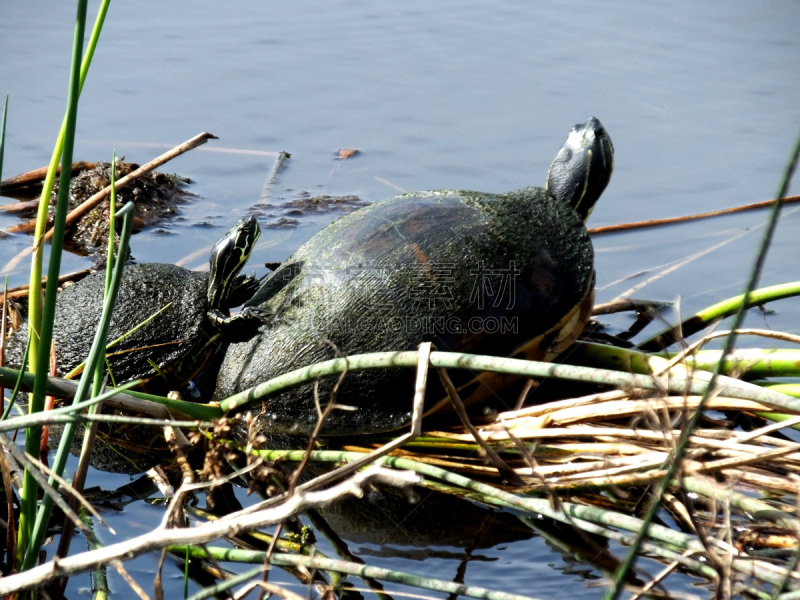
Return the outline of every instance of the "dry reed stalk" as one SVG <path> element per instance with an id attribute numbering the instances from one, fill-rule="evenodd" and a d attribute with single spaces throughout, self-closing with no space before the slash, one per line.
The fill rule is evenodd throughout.
<path id="1" fill-rule="evenodd" d="M 610 479 L 619 475 L 638 472 L 661 466 L 669 457 L 668 453 L 664 452 L 662 453 L 653 453 L 653 456 L 643 457 L 638 462 L 633 464 L 603 469 L 577 475 L 566 475 L 562 477 L 563 481 Z"/>
<path id="2" fill-rule="evenodd" d="M 636 455 L 649 452 L 649 450 L 637 445 L 613 440 L 608 441 L 588 442 L 553 443 L 538 448 L 536 452 L 544 455 L 548 452 L 556 454 L 564 454 L 564 458 L 548 458 L 561 461 L 574 459 L 580 454 L 598 454 L 606 457 L 613 456 L 625 456 Z"/>
<path id="3" fill-rule="evenodd" d="M 643 429 L 636 430 L 628 428 L 608 426 L 584 425 L 575 425 L 567 427 L 549 427 L 545 429 L 529 429 L 524 439 L 533 440 L 593 437 L 606 436 L 615 443 L 619 439 L 631 439 L 652 442 L 662 442 L 668 434 L 678 435 L 679 431 L 665 433 Z M 486 441 L 508 441 L 510 428 L 506 426 L 498 430 L 487 427 L 479 431 Z M 458 441 L 472 441 L 471 436 L 451 431 L 429 431 L 424 434 L 429 437 L 434 437 Z"/>
<path id="4" fill-rule="evenodd" d="M 85 269 L 65 274 L 58 278 L 59 285 L 68 282 L 78 281 L 91 273 L 93 269 Z M 29 284 L 25 284 L 9 289 L 6 297 L 15 299 L 20 298 L 27 298 L 29 294 Z M 42 278 L 42 286 L 46 285 L 47 275 Z"/>
<path id="5" fill-rule="evenodd" d="M 549 402 L 544 404 L 539 404 L 527 407 L 517 410 L 501 412 L 494 416 L 492 421 L 509 420 L 513 420 L 522 417 L 532 417 L 545 415 L 566 408 L 589 405 L 608 400 L 621 400 L 631 397 L 627 391 L 615 390 L 610 392 L 606 392 L 579 397 Z"/>
<path id="6" fill-rule="evenodd" d="M 7 195 L 21 188 L 25 188 L 44 181 L 49 167 L 45 166 L 31 171 L 7 178 L 0 183 L 0 193 Z M 79 161 L 73 162 L 72 169 L 73 176 L 77 174 L 82 170 L 87 170 L 94 169 L 98 163 L 92 163 Z M 56 169 L 56 174 L 59 175 L 61 171 L 61 164 Z M 0 206 L 1 210 L 13 205 Z"/>
<path id="7" fill-rule="evenodd" d="M 608 420 L 640 417 L 647 412 L 690 410 L 698 405 L 699 397 L 669 397 L 657 399 L 620 401 L 618 394 L 567 400 L 497 415 L 495 422 L 479 429 L 482 439 L 492 444 L 526 484 L 525 489 L 543 491 L 575 490 L 580 487 L 635 486 L 648 485 L 665 474 L 663 467 L 669 458 L 673 442 L 679 434 L 679 430 L 635 429 L 609 425 Z M 800 493 L 800 486 L 785 479 L 786 470 L 800 474 L 800 444 L 768 436 L 788 425 L 772 424 L 752 432 L 745 432 L 720 429 L 698 429 L 690 439 L 690 459 L 686 474 L 717 473 L 732 487 L 743 485 L 779 493 Z M 404 448 L 402 455 L 483 478 L 490 475 L 491 469 L 477 463 L 474 458 L 429 453 L 437 451 L 434 443 L 431 448 Z M 514 438 L 527 441 L 551 439 L 560 441 L 531 449 L 536 462 L 534 469 L 520 456 L 513 456 L 518 450 L 506 445 Z M 711 408 L 722 410 L 762 410 L 755 402 L 719 397 L 712 401 Z M 450 431 L 425 432 L 428 437 L 469 443 L 474 440 L 473 434 Z M 530 425 L 531 421 L 539 422 L 543 414 L 551 425 L 568 425 L 534 430 Z M 539 412 L 539 416 L 521 416 Z"/>
<path id="8" fill-rule="evenodd" d="M 691 410 L 698 407 L 700 396 L 679 397 L 671 396 L 664 398 L 656 398 L 648 400 L 616 400 L 572 408 L 561 409 L 548 415 L 548 425 L 569 425 L 588 422 L 602 422 L 612 419 L 642 416 L 649 409 L 666 409 L 673 411 Z M 510 436 L 522 439 L 532 439 L 546 436 L 555 438 L 556 434 L 549 435 L 545 433 L 550 428 L 543 428 L 539 417 L 519 417 L 512 420 L 506 419 L 477 429 L 486 441 L 501 441 L 511 439 Z M 707 408 L 715 410 L 730 410 L 754 412 L 769 412 L 769 408 L 757 402 L 724 397 L 712 398 L 707 404 Z M 425 433 L 433 436 L 462 441 L 473 441 L 473 436 L 443 431 L 436 431 Z M 607 432 L 613 436 L 625 434 L 620 430 Z M 646 436 L 645 430 L 635 431 L 635 435 Z M 558 435 L 571 435 L 566 431 L 559 431 Z M 670 431 L 669 435 L 679 435 L 680 431 Z M 573 435 L 581 435 L 576 430 Z M 596 435 L 590 431 L 588 435 Z"/>
<path id="9" fill-rule="evenodd" d="M 696 409 L 700 402 L 700 396 L 692 396 L 684 397 L 670 396 L 665 398 L 657 398 L 644 400 L 611 401 L 585 407 L 561 410 L 550 415 L 551 422 L 563 425 L 588 421 L 615 419 L 643 415 L 647 409 L 691 410 Z M 752 412 L 769 412 L 770 408 L 757 402 L 717 396 L 706 401 L 706 408 L 710 410 L 744 410 Z"/>
<path id="10" fill-rule="evenodd" d="M 616 470 L 638 469 L 661 465 L 668 456 L 666 452 L 656 452 L 649 455 L 642 455 L 613 460 L 600 460 L 589 462 L 546 466 L 540 464 L 534 471 L 529 468 L 518 470 L 521 474 L 546 476 L 551 477 L 558 475 L 565 479 L 579 477 L 594 478 L 601 477 L 605 473 L 615 474 Z"/>
<path id="11" fill-rule="evenodd" d="M 760 445 L 739 443 L 731 440 L 724 441 L 704 439 L 694 435 L 691 440 L 694 445 L 713 449 L 724 453 L 740 455 L 760 455 L 765 451 L 764 447 Z M 800 463 L 800 454 L 793 455 L 793 452 L 800 450 L 800 444 L 790 442 L 787 444 L 781 444 L 782 453 L 785 453 L 784 460 Z M 773 441 L 769 440 L 770 444 Z"/>
<path id="12" fill-rule="evenodd" d="M 457 470 L 467 470 L 485 475 L 497 474 L 497 469 L 492 467 L 487 467 L 477 455 L 468 458 L 460 457 L 444 457 L 440 455 L 424 455 L 402 449 L 398 449 L 391 452 L 391 456 L 406 457 L 423 463 L 437 466 L 443 468 Z M 364 453 L 365 447 L 346 446 L 342 446 L 342 450 L 347 451 Z"/>
<path id="13" fill-rule="evenodd" d="M 736 478 L 743 483 L 747 484 L 755 490 L 761 492 L 769 490 L 776 492 L 785 492 L 800 495 L 800 485 L 793 483 L 786 479 L 781 477 L 765 475 L 760 473 L 756 473 L 749 470 L 723 470 L 721 473 L 726 477 L 730 479 Z"/>
<path id="14" fill-rule="evenodd" d="M 663 478 L 666 474 L 666 470 L 659 469 L 647 473 L 637 474 L 626 474 L 597 478 L 586 478 L 579 480 L 554 479 L 543 484 L 539 481 L 532 480 L 530 485 L 524 491 L 534 491 L 538 492 L 551 491 L 574 491 L 586 488 L 611 488 L 640 487 L 649 485 Z"/>
<path id="15" fill-rule="evenodd" d="M 687 471 L 689 473 L 709 473 L 733 467 L 739 467 L 756 463 L 763 464 L 764 461 L 768 461 L 780 457 L 784 457 L 787 453 L 791 452 L 791 449 L 786 448 L 766 450 L 752 456 L 734 457 L 704 463 L 700 466 Z"/>

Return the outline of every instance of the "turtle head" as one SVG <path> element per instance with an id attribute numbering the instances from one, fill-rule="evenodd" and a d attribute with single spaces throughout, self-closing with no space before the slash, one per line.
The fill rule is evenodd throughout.
<path id="1" fill-rule="evenodd" d="M 607 132 L 598 119 L 592 117 L 587 123 L 575 125 L 550 167 L 546 189 L 558 200 L 570 204 L 585 222 L 591 213 L 597 201 L 610 180 L 614 165 L 613 156 L 613 145 Z"/>
<path id="2" fill-rule="evenodd" d="M 260 235 L 260 227 L 254 217 L 249 217 L 238 222 L 213 245 L 210 255 L 210 274 L 208 288 L 208 304 L 210 309 L 217 309 L 226 308 L 227 301 L 239 280 L 238 276 L 248 260 L 257 240 Z"/>

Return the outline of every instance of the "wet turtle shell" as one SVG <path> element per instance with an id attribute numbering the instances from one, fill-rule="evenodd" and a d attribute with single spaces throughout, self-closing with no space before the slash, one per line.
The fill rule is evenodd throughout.
<path id="1" fill-rule="evenodd" d="M 317 234 L 271 275 L 249 304 L 258 305 L 268 316 L 262 331 L 248 341 L 230 345 L 219 373 L 216 396 L 221 399 L 290 370 L 334 357 L 333 347 L 343 354 L 416 349 L 421 341 L 432 341 L 439 350 L 550 359 L 577 336 L 588 315 L 593 279 L 593 249 L 581 218 L 569 205 L 557 202 L 542 188 L 530 188 L 513 193 L 496 195 L 462 191 L 440 191 L 409 194 L 384 201 L 341 218 Z M 335 411 L 326 422 L 327 434 L 379 431 L 400 427 L 409 420 L 414 376 L 412 370 L 349 373 L 338 392 L 337 402 L 358 407 L 356 412 Z M 317 420 L 312 385 L 268 398 L 264 421 L 272 429 L 307 433 Z M 452 373 L 465 401 L 479 400 L 493 393 L 489 380 L 469 382 L 473 375 Z M 332 380 L 321 383 L 321 397 L 326 401 Z M 429 392 L 437 384 L 430 377 L 428 398 L 437 400 L 443 395 Z"/>
<path id="2" fill-rule="evenodd" d="M 589 316 L 593 299 L 593 249 L 584 224 L 613 172 L 613 145 L 601 123 L 595 118 L 574 127 L 551 165 L 546 189 L 534 187 L 504 194 L 449 190 L 412 193 L 380 202 L 344 217 L 323 229 L 277 269 L 248 303 L 267 322 L 251 339 L 231 344 L 220 369 L 215 397 L 220 400 L 284 373 L 343 354 L 413 350 L 423 341 L 432 341 L 439 350 L 550 360 L 569 346 L 580 333 Z M 409 421 L 415 373 L 397 369 L 348 373 L 339 387 L 336 401 L 356 410 L 335 410 L 326 421 L 322 432 L 331 435 L 378 432 L 399 428 Z M 314 384 L 265 398 L 260 420 L 264 430 L 278 434 L 308 433 L 314 429 L 318 415 Z M 479 402 L 503 392 L 513 377 L 462 372 L 450 374 L 464 402 Z M 428 377 L 427 406 L 447 397 L 436 377 Z M 335 380 L 319 381 L 320 402 L 326 402 Z"/>
<path id="3" fill-rule="evenodd" d="M 165 311 L 109 350 L 108 361 L 115 381 L 119 382 L 140 379 L 152 380 L 154 389 L 158 391 L 159 386 L 154 378 L 156 374 L 148 359 L 163 369 L 174 363 L 187 352 L 197 338 L 203 334 L 207 303 L 209 273 L 192 271 L 170 264 L 149 263 L 126 266 L 108 336 L 110 342 L 122 336 L 139 325 L 151 315 L 171 303 Z M 56 307 L 53 338 L 55 343 L 58 376 L 64 376 L 86 359 L 102 312 L 105 272 L 96 272 L 73 285 L 65 288 L 59 295 Z M 26 323 L 9 339 L 6 352 L 10 364 L 20 365 L 27 341 L 28 331 Z"/>
<path id="4" fill-rule="evenodd" d="M 260 233 L 256 220 L 250 217 L 237 223 L 213 245 L 210 257 L 210 273 L 194 272 L 172 264 L 150 263 L 126 266 L 108 333 L 108 344 L 126 336 L 106 352 L 113 382 L 119 383 L 139 379 L 144 380 L 144 390 L 160 394 L 179 389 L 199 372 L 208 360 L 225 343 L 224 333 L 234 332 L 251 317 L 245 313 L 230 318 L 223 312 L 248 300 L 258 286 L 258 281 L 240 274 Z M 64 376 L 81 364 L 88 356 L 103 309 L 105 272 L 96 272 L 60 292 L 56 305 L 53 336 L 57 361 L 57 375 Z M 18 366 L 22 362 L 29 330 L 25 323 L 9 340 L 6 351 L 9 363 Z M 147 320 L 162 309 L 152 320 Z"/>

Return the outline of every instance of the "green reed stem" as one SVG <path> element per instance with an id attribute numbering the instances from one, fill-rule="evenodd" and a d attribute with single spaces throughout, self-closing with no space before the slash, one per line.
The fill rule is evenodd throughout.
<path id="1" fill-rule="evenodd" d="M 7 92 L 5 99 L 3 112 L 2 117 L 2 121 L 0 124 L 0 181 L 2 181 L 3 162 L 4 158 L 5 137 L 8 105 L 9 94 Z"/>
<path id="2" fill-rule="evenodd" d="M 76 415 L 85 409 L 88 409 L 105 400 L 115 395 L 128 390 L 139 383 L 135 381 L 125 384 L 119 388 L 112 389 L 107 391 L 102 394 L 85 401 L 33 414 L 27 414 L 10 418 L 0 422 L 0 432 L 10 431 L 25 428 L 34 425 L 43 425 L 56 421 L 51 421 L 51 419 L 60 419 L 66 416 Z"/>
<path id="3" fill-rule="evenodd" d="M 34 253 L 32 258 L 30 278 L 30 290 L 40 290 L 42 275 L 43 253 L 43 246 L 42 242 L 47 223 L 49 202 L 59 162 L 62 162 L 62 171 L 66 170 L 71 174 L 72 163 L 65 161 L 61 161 L 67 126 L 67 116 L 65 115 L 53 152 L 46 177 L 42 189 L 37 215 L 33 246 Z M 110 2 L 110 0 L 102 0 L 80 69 L 78 96 L 82 90 L 99 38 Z M 39 341 L 36 334 L 39 330 L 42 316 L 42 306 L 40 294 L 29 294 L 29 327 L 32 332 L 32 350 L 30 354 L 30 367 L 33 371 L 36 366 L 35 362 L 38 351 Z"/>
<path id="4" fill-rule="evenodd" d="M 669 352 L 667 357 L 595 343 L 579 342 L 572 347 L 568 360 L 572 364 L 585 365 L 646 375 L 663 370 L 668 364 L 668 359 L 674 358 L 678 353 Z M 790 349 L 749 348 L 739 349 L 725 357 L 721 371 L 727 375 L 734 374 L 738 379 L 745 375 L 748 379 L 772 377 L 800 377 L 800 350 Z M 673 367 L 673 371 L 698 370 L 711 372 L 723 356 L 721 350 L 703 350 L 686 357 Z M 780 388 L 770 388 L 780 392 Z"/>
<path id="5" fill-rule="evenodd" d="M 116 207 L 116 152 L 113 150 L 110 173 L 109 224 L 108 246 L 107 250 L 106 271 L 103 300 L 105 304 L 111 291 L 113 275 L 113 269 L 115 262 L 114 252 Z M 93 374 L 93 382 L 91 396 L 97 396 L 101 391 L 103 385 L 104 369 L 106 362 L 105 348 L 101 360 L 98 361 L 96 368 Z M 116 260 L 122 260 L 124 263 L 125 258 L 117 256 Z"/>
<path id="6" fill-rule="evenodd" d="M 86 398 L 93 375 L 104 353 L 107 335 L 113 310 L 122 280 L 125 261 L 119 259 L 114 266 L 114 271 L 110 290 L 104 301 L 103 310 L 87 361 L 87 367 L 81 378 L 73 402 L 80 403 Z M 37 513 L 31 540 L 31 544 L 24 556 L 22 570 L 29 569 L 35 564 L 41 544 L 44 538 L 53 504 L 53 500 L 49 495 L 45 495 L 40 509 Z M 52 470 L 60 476 L 63 472 L 77 426 L 73 423 L 69 423 L 64 428 L 58 450 L 54 459 Z M 119 256 L 127 256 L 129 241 L 133 226 L 133 203 L 128 203 L 116 216 L 124 216 L 122 235 L 120 237 Z M 52 477 L 50 483 L 57 491 L 58 485 Z M 48 277 L 48 291 L 50 282 L 58 279 Z"/>
<path id="7" fill-rule="evenodd" d="M 722 369 L 725 374 L 736 373 L 737 377 L 746 376 L 748 380 L 755 378 L 774 377 L 800 377 L 800 350 L 790 349 L 760 349 L 740 349 L 725 358 Z M 711 371 L 722 357 L 721 350 L 704 350 L 686 358 L 686 362 L 690 367 L 704 370 Z"/>
<path id="8" fill-rule="evenodd" d="M 174 412 L 183 414 L 193 418 L 206 421 L 223 416 L 222 411 L 214 404 L 206 405 L 163 397 L 131 390 L 120 395 L 123 386 L 110 390 L 124 402 L 129 397 L 149 401 L 161 405 Z M 35 374 L 5 367 L 0 367 L 0 384 L 7 387 L 15 384 L 19 380 L 19 390 L 32 390 Z M 76 382 L 55 377 L 48 377 L 46 391 L 48 395 L 67 398 L 74 398 L 78 387 Z"/>
<path id="9" fill-rule="evenodd" d="M 353 562 L 319 557 L 280 553 L 275 553 L 270 558 L 270 564 L 278 566 L 303 566 L 310 569 L 332 571 L 361 577 L 394 582 L 414 587 L 463 596 L 491 600 L 532 600 L 533 597 L 501 592 L 473 586 L 420 576 L 404 572 L 369 566 Z M 167 546 L 169 552 L 182 556 L 188 553 L 190 557 L 198 559 L 256 564 L 263 564 L 267 552 L 234 549 L 210 546 L 203 547 L 184 545 Z"/>
<path id="10" fill-rule="evenodd" d="M 571 365 L 557 365 L 550 363 L 459 353 L 432 352 L 430 359 L 431 367 L 495 372 L 540 378 L 551 377 L 627 388 L 668 389 L 678 393 L 702 394 L 708 386 L 707 380 L 689 379 L 674 372 L 668 377 L 656 378 L 650 375 Z M 207 405 L 172 399 L 134 391 L 127 392 L 130 396 L 154 402 L 174 411 L 202 420 L 209 420 L 223 416 L 226 412 L 243 409 L 269 395 L 312 382 L 319 378 L 339 375 L 346 369 L 351 372 L 396 367 L 417 368 L 418 352 L 385 352 L 352 356 L 326 361 L 295 370 L 223 400 L 219 405 Z M 783 388 L 769 389 L 727 378 L 720 392 L 729 397 L 751 400 L 800 414 L 800 400 L 781 393 Z M 616 368 L 630 370 L 628 365 L 636 364 L 638 370 L 647 371 L 667 362 L 662 358 L 627 350 L 602 347 L 607 350 L 606 362 Z M 75 383 L 51 376 L 47 381 L 47 394 L 71 398 L 75 393 Z M 20 377 L 22 390 L 32 385 L 33 375 L 0 366 L 0 384 L 13 385 Z M 581 344 L 582 359 L 593 355 L 593 344 Z M 600 361 L 600 354 L 594 356 Z"/>
<path id="11" fill-rule="evenodd" d="M 30 387 L 26 388 L 27 391 L 32 390 L 33 378 L 32 374 L 27 373 L 24 368 L 27 363 L 27 361 L 30 349 L 30 339 L 29 337 L 24 351 L 21 364 L 23 368 L 18 371 L 7 380 L 2 383 L 13 382 L 13 391 L 8 403 L 0 419 L 0 421 L 7 419 L 15 403 L 18 394 L 23 387 L 23 382 L 26 375 L 29 375 L 30 380 Z"/>
<path id="12" fill-rule="evenodd" d="M 107 570 L 107 566 L 101 566 L 91 571 L 90 577 L 91 579 L 91 590 L 93 594 L 93 600 L 107 600 L 110 595 L 110 591 L 108 583 Z M 85 525 L 93 531 L 94 529 L 94 522 L 86 509 L 82 508 L 79 513 Z M 87 536 L 87 547 L 90 551 L 100 548 L 101 544 Z"/>
<path id="13" fill-rule="evenodd" d="M 44 304 L 39 329 L 38 349 L 36 342 L 32 342 L 30 361 L 35 362 L 33 370 L 36 376 L 29 404 L 29 412 L 40 412 L 44 405 L 46 379 L 48 375 L 55 306 L 68 201 L 74 140 L 77 118 L 77 110 L 80 91 L 80 68 L 85 26 L 87 0 L 78 0 L 66 112 L 62 155 L 64 167 L 61 171 Z M 37 502 L 38 486 L 29 468 L 26 468 L 21 496 L 20 521 L 18 543 L 18 558 L 23 556 L 28 569 L 33 564 L 29 544 L 35 535 L 32 524 Z M 33 458 L 38 458 L 41 436 L 41 427 L 33 427 L 26 430 L 26 450 Z M 36 292 L 41 284 L 41 275 L 33 266 L 29 299 L 39 299 L 41 295 Z M 39 213 L 42 217 L 36 226 L 45 226 L 47 214 L 47 201 L 41 201 Z M 37 315 L 29 314 L 29 331 L 36 331 Z M 40 243 L 37 256 L 42 252 Z M 34 543 L 32 547 L 38 548 L 39 544 Z"/>
<path id="14" fill-rule="evenodd" d="M 667 389 L 676 393 L 703 394 L 708 388 L 708 382 L 673 372 L 667 377 L 657 378 L 650 376 L 589 367 L 556 364 L 507 358 L 446 352 L 431 352 L 429 365 L 434 368 L 463 369 L 511 374 L 535 378 L 555 378 L 628 388 L 640 388 L 654 390 Z M 260 402 L 263 397 L 297 386 L 310 383 L 319 378 L 335 376 L 345 371 L 351 372 L 398 367 L 417 368 L 419 356 L 415 351 L 385 352 L 356 355 L 329 360 L 295 370 L 227 398 L 219 403 L 219 408 L 224 412 L 241 409 L 253 403 Z M 726 378 L 720 392 L 725 396 L 756 401 L 795 412 L 800 412 L 800 402 L 796 399 L 742 382 Z"/>
<path id="15" fill-rule="evenodd" d="M 232 597 L 228 594 L 224 594 L 224 592 L 249 581 L 255 577 L 263 574 L 264 570 L 264 565 L 260 566 L 229 577 L 212 586 L 201 589 L 200 591 L 188 598 L 188 600 L 201 600 L 212 597 Z M 187 558 L 187 568 L 188 566 L 188 556 Z M 178 546 L 173 547 L 178 549 Z"/>
<path id="16" fill-rule="evenodd" d="M 740 305 L 747 309 L 772 301 L 800 296 L 800 281 L 795 281 L 754 290 L 747 295 L 747 300 L 743 305 L 744 295 L 739 295 L 722 301 L 704 309 L 677 325 L 669 328 L 652 337 L 638 345 L 639 349 L 645 351 L 655 351 L 663 349 L 693 334 L 718 321 L 738 313 Z"/>

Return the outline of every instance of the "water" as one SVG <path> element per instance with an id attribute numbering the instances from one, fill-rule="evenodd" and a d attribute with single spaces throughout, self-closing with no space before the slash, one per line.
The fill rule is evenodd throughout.
<path id="1" fill-rule="evenodd" d="M 408 190 L 449 187 L 496 191 L 543 184 L 549 164 L 573 124 L 597 115 L 608 129 L 616 147 L 616 173 L 589 223 L 594 226 L 703 212 L 772 198 L 800 123 L 798 64 L 800 12 L 794 3 L 647 3 L 573 1 L 550 4 L 470 2 L 338 3 L 151 2 L 113 3 L 81 101 L 75 153 L 76 160 L 108 160 L 112 150 L 142 163 L 205 129 L 221 138 L 170 163 L 166 169 L 193 178 L 196 197 L 167 228 L 176 235 L 137 234 L 132 244 L 139 260 L 178 261 L 201 268 L 206 247 L 257 200 L 279 150 L 293 153 L 276 188 L 274 202 L 301 192 L 358 195 L 371 202 Z M 635 292 L 635 297 L 672 301 L 684 316 L 741 291 L 766 213 L 756 212 L 652 230 L 595 237 L 599 302 L 610 300 L 674 262 L 728 242 Z M 11 94 L 4 174 L 9 175 L 46 165 L 64 111 L 74 9 L 71 4 L 12 0 L 0 6 L 0 90 Z M 467 573 L 490 587 L 554 597 L 566 592 L 588 598 L 600 593 L 537 538 L 494 550 L 495 561 L 469 563 Z M 765 285 L 795 280 L 800 215 L 790 207 L 784 215 L 761 281 Z M 265 232 L 252 264 L 283 259 L 336 215 L 305 217 L 297 229 Z M 799 333 L 800 313 L 796 300 L 773 303 L 774 315 L 751 315 L 748 325 Z M 17 235 L 0 243 L 0 262 L 4 262 L 29 243 Z M 356 158 L 336 161 L 339 148 L 359 148 Z M 65 257 L 65 270 L 87 265 L 85 259 Z M 24 264 L 10 275 L 12 284 L 25 282 Z M 442 559 L 439 568 L 450 576 L 458 562 Z M 627 317 L 605 320 L 621 328 Z M 0 215 L 0 227 L 15 220 Z"/>

